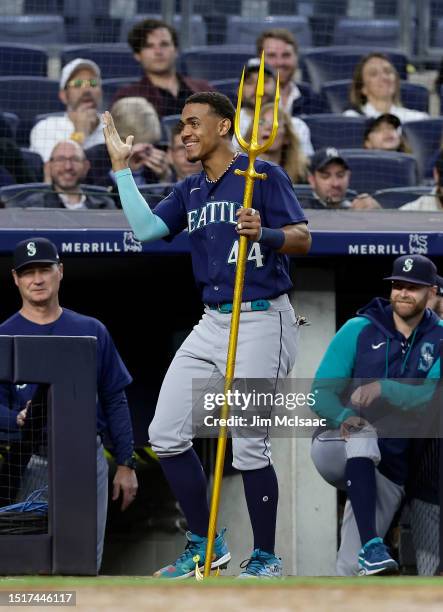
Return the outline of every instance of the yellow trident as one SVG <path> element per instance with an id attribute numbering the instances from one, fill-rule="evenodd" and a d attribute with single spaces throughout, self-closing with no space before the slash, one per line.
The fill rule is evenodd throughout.
<path id="1" fill-rule="evenodd" d="M 272 145 L 278 130 L 279 80 L 277 76 L 272 133 L 269 137 L 261 146 L 258 142 L 258 131 L 262 98 L 264 94 L 264 53 L 262 53 L 256 90 L 256 98 L 251 142 L 247 143 L 240 133 L 240 116 L 242 101 L 245 70 L 244 68 L 239 87 L 236 113 L 235 118 L 235 132 L 237 140 L 244 151 L 248 153 L 249 162 L 248 167 L 245 171 L 235 169 L 235 174 L 245 176 L 245 186 L 243 200 L 243 208 L 251 208 L 254 185 L 256 179 L 267 179 L 267 174 L 255 172 L 254 164 L 257 156 L 265 151 Z M 234 375 L 240 314 L 244 282 L 247 248 L 247 237 L 242 235 L 239 238 L 239 248 L 235 279 L 233 303 L 224 390 L 225 396 L 232 386 Z M 200 580 L 210 576 L 219 506 L 227 437 L 227 426 L 220 426 L 218 439 L 213 489 L 211 503 L 204 571 L 203 577 L 197 561 L 195 572 L 196 579 Z M 229 407 L 226 398 L 221 411 L 221 419 L 228 419 Z"/>

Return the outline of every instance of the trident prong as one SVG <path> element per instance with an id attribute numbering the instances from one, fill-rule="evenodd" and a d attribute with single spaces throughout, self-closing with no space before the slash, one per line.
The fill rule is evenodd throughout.
<path id="1" fill-rule="evenodd" d="M 262 53 L 256 90 L 256 100 L 251 140 L 248 144 L 240 133 L 240 116 L 242 100 L 245 69 L 243 71 L 239 87 L 236 115 L 234 123 L 236 136 L 240 145 L 248 154 L 248 168 L 244 171 L 236 169 L 234 173 L 245 177 L 245 186 L 243 198 L 243 208 L 251 208 L 255 179 L 267 179 L 266 173 L 256 173 L 254 166 L 257 155 L 267 150 L 273 144 L 278 128 L 279 80 L 277 76 L 276 92 L 274 104 L 273 126 L 269 138 L 260 146 L 258 142 L 258 132 L 262 97 L 264 93 L 264 54 Z M 234 376 L 240 315 L 247 255 L 247 237 L 242 234 L 239 238 L 239 245 L 236 270 L 231 321 L 224 387 L 225 401 L 220 414 L 221 420 L 225 422 L 229 414 L 228 393 L 232 387 Z M 227 426 L 221 426 L 219 431 L 210 512 L 203 578 L 210 577 L 219 506 L 227 439 Z M 198 581 L 202 579 L 201 571 L 196 561 L 195 577 Z"/>
<path id="2" fill-rule="evenodd" d="M 273 124 L 271 133 L 268 139 L 260 146 L 258 142 L 258 136 L 262 98 L 264 94 L 264 52 L 262 52 L 256 89 L 255 107 L 251 139 L 249 143 L 244 139 L 240 131 L 240 117 L 243 98 L 243 92 L 245 69 L 243 69 L 241 80 L 239 85 L 237 105 L 235 119 L 235 134 L 238 142 L 244 151 L 248 153 L 251 162 L 252 157 L 252 165 L 259 154 L 267 150 L 273 143 L 277 133 L 278 127 L 278 109 L 280 97 L 279 75 L 277 73 L 276 93 L 275 91 Z M 254 178 L 265 178 L 263 177 L 255 176 Z M 241 174 L 241 171 L 236 172 L 236 174 Z"/>

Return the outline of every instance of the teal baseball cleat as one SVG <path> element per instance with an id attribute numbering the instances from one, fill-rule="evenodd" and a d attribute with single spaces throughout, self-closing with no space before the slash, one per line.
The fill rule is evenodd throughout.
<path id="1" fill-rule="evenodd" d="M 240 567 L 245 567 L 244 571 L 237 578 L 282 578 L 282 564 L 281 559 L 272 554 L 266 552 L 260 549 L 255 549 L 250 559 L 243 561 Z"/>

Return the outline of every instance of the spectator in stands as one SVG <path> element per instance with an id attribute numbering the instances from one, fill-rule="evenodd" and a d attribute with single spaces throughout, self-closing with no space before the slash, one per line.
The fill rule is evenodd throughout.
<path id="1" fill-rule="evenodd" d="M 59 98 L 66 106 L 66 113 L 61 116 L 51 116 L 41 120 L 32 128 L 30 136 L 30 146 L 31 150 L 39 153 L 45 162 L 48 160 L 55 145 L 64 140 L 70 139 L 78 143 L 85 149 L 104 142 L 103 132 L 100 123 L 99 111 L 102 101 L 101 75 L 100 70 L 96 63 L 90 60 L 77 58 L 64 66 L 61 73 Z"/>
<path id="2" fill-rule="evenodd" d="M 288 30 L 283 28 L 277 28 L 264 31 L 256 40 L 257 56 L 261 57 L 264 50 L 266 63 L 279 73 L 280 81 L 281 107 L 290 115 L 321 112 L 318 99 L 309 88 L 304 87 L 302 92 L 296 81 L 296 73 L 298 68 L 299 54 L 298 44 L 292 33 Z"/>
<path id="3" fill-rule="evenodd" d="M 376 118 L 369 118 L 364 137 L 364 148 L 388 151 L 394 151 L 406 153 L 411 153 L 411 150 L 402 132 L 401 123 L 398 117 L 389 113 L 385 113 Z"/>
<path id="4" fill-rule="evenodd" d="M 435 186 L 429 194 L 421 196 L 417 199 L 411 202 L 409 202 L 400 207 L 399 210 L 410 211 L 443 211 L 443 150 L 441 150 L 435 162 L 433 170 L 433 175 Z"/>
<path id="5" fill-rule="evenodd" d="M 260 63 L 260 58 L 251 58 L 248 62 L 245 68 L 245 75 L 242 106 L 240 117 L 240 129 L 242 134 L 245 135 L 252 121 L 254 112 L 256 88 Z M 309 156 L 314 153 L 309 128 L 305 122 L 297 117 L 290 117 L 292 123 L 292 127 L 298 138 L 299 144 L 305 156 Z M 272 68 L 265 64 L 265 77 L 264 94 L 262 100 L 263 105 L 274 100 L 276 84 L 275 74 Z M 240 148 L 235 138 L 233 143 Z"/>
<path id="6" fill-rule="evenodd" d="M 392 281 L 389 300 L 376 297 L 343 326 L 333 338 L 318 368 L 313 386 L 317 398 L 313 410 L 326 421 L 326 427 L 316 432 L 312 445 L 311 456 L 318 471 L 327 482 L 348 493 L 341 530 L 341 541 L 336 567 L 338 575 L 365 575 L 396 572 L 398 567 L 384 543 L 383 539 L 404 496 L 404 489 L 410 470 L 410 450 L 410 440 L 406 432 L 402 437 L 401 419 L 419 413 L 419 420 L 413 421 L 416 426 L 423 421 L 423 410 L 431 398 L 440 375 L 439 345 L 443 338 L 443 323 L 426 306 L 428 298 L 436 292 L 436 268 L 432 261 L 422 255 L 405 255 L 394 260 L 392 274 L 384 280 Z M 389 413 L 394 417 L 386 428 Z M 405 379 L 415 379 L 412 385 Z"/>
<path id="7" fill-rule="evenodd" d="M 278 115 L 278 120 L 279 124 L 277 134 L 271 147 L 264 153 L 259 156 L 262 159 L 273 162 L 281 166 L 287 173 L 293 184 L 306 182 L 306 174 L 308 161 L 301 149 L 300 143 L 298 137 L 293 128 L 291 117 L 284 111 L 279 108 Z M 260 113 L 259 132 L 259 137 L 260 141 L 265 141 L 270 135 L 272 130 L 274 113 L 274 103 L 268 103 L 263 106 Z M 251 124 L 246 135 L 246 140 L 250 141 L 252 133 L 252 126 Z"/>
<path id="8" fill-rule="evenodd" d="M 158 143 L 161 136 L 161 129 L 158 116 L 152 104 L 142 97 L 121 98 L 113 105 L 111 110 L 116 128 L 121 138 L 125 141 L 128 136 L 132 135 L 135 139 L 129 164 L 137 186 L 160 182 L 169 182 L 173 179 L 168 154 L 159 146 L 167 147 Z M 91 166 L 87 179 L 87 183 L 114 188 L 115 184 L 108 153 L 105 144 L 90 148 L 86 153 Z"/>
<path id="9" fill-rule="evenodd" d="M 157 19 L 146 19 L 136 24 L 128 34 L 128 42 L 134 53 L 135 59 L 139 62 L 144 73 L 143 78 L 137 83 L 125 86 L 118 90 L 114 97 L 113 102 L 124 97 L 144 97 L 152 104 L 160 117 L 167 115 L 180 114 L 186 99 L 193 93 L 212 90 L 208 82 L 179 74 L 176 70 L 176 62 L 178 54 L 178 39 L 176 30 L 167 23 Z"/>
<path id="10" fill-rule="evenodd" d="M 202 166 L 200 161 L 192 162 L 187 159 L 185 146 L 182 141 L 180 124 L 178 124 L 172 128 L 171 133 L 168 151 L 169 160 L 172 168 L 172 182 L 176 182 L 185 178 L 190 175 L 198 173 L 202 171 Z"/>
<path id="11" fill-rule="evenodd" d="M 429 117 L 428 113 L 403 107 L 400 100 L 400 78 L 396 69 L 387 56 L 381 53 L 373 52 L 362 58 L 355 68 L 350 93 L 350 100 L 352 108 L 343 113 L 348 116 L 354 116 L 365 115 L 369 117 L 377 117 L 382 114 L 389 113 L 397 116 L 402 123 L 409 121 L 425 119 Z"/>
<path id="12" fill-rule="evenodd" d="M 54 147 L 45 169 L 50 179 L 52 190 L 38 191 L 28 197 L 25 202 L 25 207 L 66 208 L 71 210 L 86 209 L 114 209 L 117 207 L 109 196 L 82 192 L 81 185 L 89 169 L 89 163 L 82 148 L 78 142 L 66 140 L 59 143 Z"/>
<path id="13" fill-rule="evenodd" d="M 308 172 L 308 181 L 312 188 L 312 194 L 310 198 L 302 198 L 301 204 L 304 208 L 327 209 L 381 209 L 380 204 L 368 194 L 361 194 L 355 197 L 352 201 L 347 198 L 347 191 L 349 187 L 351 172 L 347 160 L 337 149 L 330 147 L 317 152 L 312 156 Z"/>
<path id="14" fill-rule="evenodd" d="M 427 307 L 434 311 L 438 317 L 443 319 L 443 277 L 437 275 L 436 279 L 437 281 L 437 290 L 435 295 L 430 296 L 427 303 Z"/>

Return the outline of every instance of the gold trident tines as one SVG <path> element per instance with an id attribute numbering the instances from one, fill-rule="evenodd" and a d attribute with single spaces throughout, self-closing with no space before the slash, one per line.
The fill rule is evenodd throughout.
<path id="1" fill-rule="evenodd" d="M 258 142 L 258 133 L 261 105 L 261 101 L 264 94 L 264 55 L 262 53 L 256 91 L 256 100 L 251 141 L 247 143 L 241 135 L 239 126 L 245 69 L 243 72 L 239 88 L 237 107 L 235 119 L 235 131 L 237 139 L 241 146 L 248 154 L 249 162 L 248 167 L 245 171 L 235 170 L 236 174 L 245 177 L 245 186 L 243 198 L 243 208 L 251 208 L 255 179 L 267 179 L 266 174 L 255 172 L 254 163 L 257 156 L 268 149 L 272 144 L 276 135 L 278 128 L 279 80 L 277 76 L 273 123 L 272 131 L 268 139 L 260 146 Z M 224 387 L 225 401 L 221 411 L 221 421 L 226 423 L 229 413 L 229 406 L 227 400 L 227 392 L 231 390 L 234 378 L 238 335 L 247 253 L 247 237 L 240 234 L 232 307 L 232 312 Z M 210 577 L 219 506 L 227 437 L 227 426 L 221 426 L 219 431 L 210 512 L 203 578 Z M 202 576 L 197 562 L 195 574 L 197 580 L 201 580 Z"/>
<path id="2" fill-rule="evenodd" d="M 264 93 L 264 51 L 261 58 L 256 89 L 255 107 L 251 139 L 248 144 L 241 134 L 240 129 L 240 118 L 243 95 L 245 68 L 243 70 L 238 92 L 238 96 L 235 120 L 235 134 L 238 142 L 244 151 L 248 153 L 249 161 L 249 165 L 247 171 L 235 170 L 235 174 L 245 176 L 247 184 L 249 179 L 266 179 L 266 174 L 260 174 L 255 172 L 254 163 L 257 156 L 267 150 L 273 144 L 278 128 L 278 109 L 280 97 L 279 82 L 279 75 L 277 72 L 276 93 L 275 91 L 273 124 L 271 133 L 268 139 L 260 145 L 258 139 L 260 115 L 262 100 Z M 248 205 L 251 206 L 252 196 Z M 245 201 L 243 206 L 248 207 Z"/>

